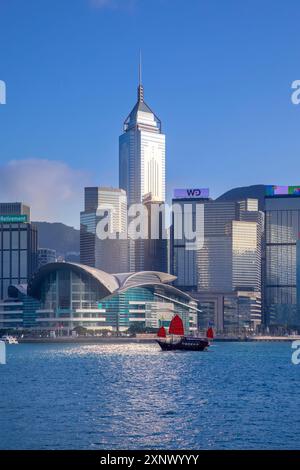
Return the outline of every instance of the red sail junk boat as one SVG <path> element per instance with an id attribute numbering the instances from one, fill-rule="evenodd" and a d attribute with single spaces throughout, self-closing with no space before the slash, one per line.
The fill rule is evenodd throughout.
<path id="1" fill-rule="evenodd" d="M 203 351 L 209 346 L 209 342 L 207 338 L 201 338 L 190 336 L 184 336 L 184 329 L 182 320 L 179 315 L 175 315 L 170 323 L 169 330 L 169 336 L 167 336 L 165 328 L 161 327 L 158 331 L 158 337 L 157 341 L 163 351 L 183 350 L 190 351 Z"/>
<path id="2" fill-rule="evenodd" d="M 213 339 L 214 337 L 214 332 L 212 327 L 209 327 L 207 330 L 206 335 L 208 339 Z"/>

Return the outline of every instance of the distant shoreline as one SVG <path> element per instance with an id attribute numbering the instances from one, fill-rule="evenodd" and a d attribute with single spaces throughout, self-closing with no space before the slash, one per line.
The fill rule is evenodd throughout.
<path id="1" fill-rule="evenodd" d="M 72 337 L 59 337 L 55 338 L 20 338 L 18 342 L 23 344 L 28 343 L 39 344 L 37 343 L 54 344 L 108 344 L 147 343 L 154 343 L 155 338 L 122 337 L 78 337 L 76 338 Z M 212 342 L 291 342 L 296 340 L 300 340 L 300 336 L 290 336 L 286 337 L 276 336 L 255 336 L 246 338 L 240 337 L 223 337 L 215 338 Z"/>

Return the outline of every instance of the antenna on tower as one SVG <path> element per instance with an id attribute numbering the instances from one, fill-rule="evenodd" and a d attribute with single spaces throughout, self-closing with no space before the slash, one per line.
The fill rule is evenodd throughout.
<path id="1" fill-rule="evenodd" d="M 138 100 L 139 102 L 143 102 L 144 100 L 144 91 L 142 83 L 142 53 L 140 48 L 139 57 L 139 77 L 138 94 Z"/>
<path id="2" fill-rule="evenodd" d="M 142 86 L 142 53 L 140 48 L 139 57 L 139 86 Z"/>

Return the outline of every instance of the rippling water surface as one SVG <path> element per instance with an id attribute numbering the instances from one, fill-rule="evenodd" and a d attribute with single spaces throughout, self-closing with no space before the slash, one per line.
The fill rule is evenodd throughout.
<path id="1" fill-rule="evenodd" d="M 291 363 L 291 345 L 280 343 L 216 343 L 207 353 L 181 352 L 162 353 L 156 344 L 122 344 L 83 345 L 25 344 L 8 346 L 8 364 L 0 367 L 0 449 L 148 449 L 218 449 L 264 448 L 300 449 L 300 367 Z"/>

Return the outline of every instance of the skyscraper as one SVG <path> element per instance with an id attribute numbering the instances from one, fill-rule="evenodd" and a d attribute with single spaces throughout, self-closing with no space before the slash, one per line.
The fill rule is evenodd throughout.
<path id="1" fill-rule="evenodd" d="M 189 190 L 185 190 L 186 194 L 172 201 L 179 203 L 182 207 L 190 205 L 190 210 L 183 211 L 181 225 L 185 223 L 184 219 L 189 218 L 195 226 L 196 216 L 196 207 L 202 207 L 203 221 L 199 229 L 204 237 L 203 245 L 195 250 L 188 250 L 185 238 L 177 240 L 174 238 L 172 229 L 172 243 L 171 258 L 172 274 L 178 276 L 177 286 L 184 290 L 193 292 L 193 297 L 198 299 L 201 312 L 199 316 L 199 326 L 205 328 L 212 322 L 219 331 L 235 332 L 251 328 L 255 329 L 261 322 L 261 242 L 263 227 L 263 214 L 258 211 L 258 200 L 249 199 L 239 202 L 225 202 L 208 200 L 208 191 L 202 191 L 206 198 L 201 199 L 201 189 L 197 199 Z M 184 190 L 177 190 L 181 194 Z"/>
<path id="2" fill-rule="evenodd" d="M 126 272 L 128 269 L 128 252 L 127 229 L 127 200 L 125 191 L 117 188 L 95 187 L 87 187 L 85 190 L 85 202 L 84 206 L 85 210 L 80 213 L 80 263 L 103 270 L 107 272 Z M 97 235 L 97 224 L 104 220 L 108 220 L 107 229 L 115 238 L 100 239 Z"/>
<path id="3" fill-rule="evenodd" d="M 281 327 L 289 329 L 296 329 L 300 330 L 300 187 L 289 186 L 266 186 L 265 208 L 266 220 L 265 230 L 266 252 L 265 283 L 265 302 L 266 322 L 271 327 Z"/>
<path id="4" fill-rule="evenodd" d="M 178 206 L 181 210 L 173 211 L 172 217 L 171 234 L 171 242 L 170 265 L 171 271 L 177 278 L 173 284 L 185 291 L 197 291 L 198 270 L 197 265 L 197 250 L 193 249 L 188 249 L 189 242 L 186 237 L 183 229 L 180 237 L 175 237 L 174 232 L 175 222 L 179 227 L 184 228 L 185 223 L 190 223 L 192 228 L 196 227 L 197 206 L 202 205 L 209 200 L 209 191 L 206 187 L 205 189 L 175 189 L 174 196 L 172 203 L 173 207 Z"/>
<path id="5" fill-rule="evenodd" d="M 198 292 L 202 310 L 206 312 L 209 321 L 213 321 L 219 330 L 227 332 L 238 332 L 256 328 L 261 322 L 261 245 L 263 230 L 263 215 L 258 209 L 258 201 L 253 199 L 247 199 L 240 202 L 229 202 L 210 201 L 205 204 L 204 221 L 204 245 L 198 252 L 197 262 L 198 268 Z M 208 314 L 209 309 L 212 316 Z"/>
<path id="6" fill-rule="evenodd" d="M 147 238 L 140 240 L 136 240 L 135 245 L 135 251 L 136 255 L 135 259 L 136 263 L 135 268 L 136 271 L 154 271 L 168 272 L 168 256 L 169 234 L 165 226 L 165 218 L 164 203 L 153 199 L 151 193 L 143 197 L 143 202 L 145 209 L 145 218 L 147 219 L 145 222 Z"/>
<path id="7" fill-rule="evenodd" d="M 26 284 L 28 280 L 37 268 L 37 230 L 35 226 L 30 223 L 30 208 L 22 203 L 17 202 L 15 203 L 0 203 L 0 299 L 6 299 L 8 295 L 8 287 L 11 285 Z"/>
<path id="8" fill-rule="evenodd" d="M 124 132 L 119 139 L 119 187 L 125 190 L 127 194 L 128 205 L 135 203 L 141 203 L 146 194 L 151 193 L 153 198 L 161 202 L 165 202 L 165 136 L 162 132 L 161 126 L 161 122 L 158 118 L 144 101 L 144 90 L 141 80 L 141 71 L 138 89 L 137 102 L 124 123 Z"/>
<path id="9" fill-rule="evenodd" d="M 248 199 L 240 202 L 229 202 L 210 201 L 205 204 L 204 227 L 205 238 L 203 247 L 198 253 L 198 291 L 221 291 L 228 292 L 241 289 L 261 292 L 261 250 L 262 222 L 263 214 L 258 211 L 258 200 Z"/>

